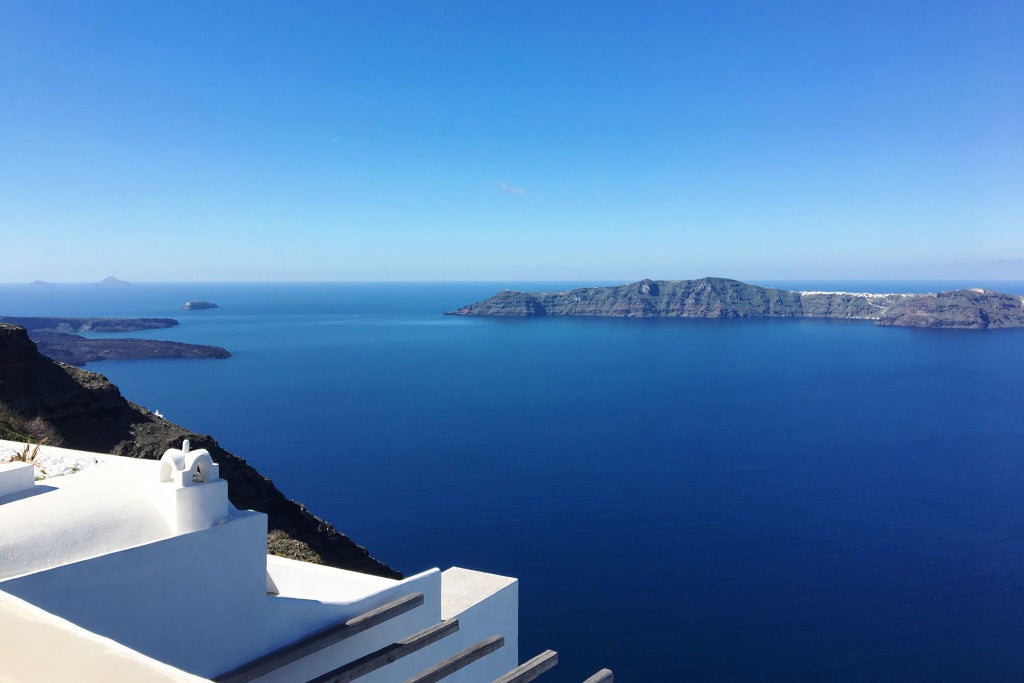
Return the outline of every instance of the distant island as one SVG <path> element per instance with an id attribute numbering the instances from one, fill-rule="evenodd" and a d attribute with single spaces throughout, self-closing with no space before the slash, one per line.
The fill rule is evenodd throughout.
<path id="1" fill-rule="evenodd" d="M 980 289 L 968 289 L 939 293 L 905 294 L 885 294 L 817 291 L 801 292 L 758 286 L 724 278 L 707 277 L 694 280 L 666 281 L 645 280 L 620 286 L 579 288 L 570 291 L 533 293 L 505 290 L 487 299 L 444 314 L 462 316 L 538 317 L 551 316 L 674 318 L 810 318 L 868 320 L 884 326 L 968 329 L 1024 328 L 1024 297 Z"/>
<path id="2" fill-rule="evenodd" d="M 0 316 L 0 323 L 15 325 L 22 327 L 29 331 L 41 330 L 65 333 L 93 332 L 102 333 L 119 333 L 168 328 L 180 325 L 177 320 L 169 318 L 126 318 L 72 317 L 7 316 L 6 316 Z"/>
<path id="3" fill-rule="evenodd" d="M 78 332 L 121 333 L 173 327 L 179 324 L 177 320 L 166 318 L 88 318 L 0 316 L 0 324 L 9 324 L 24 328 L 41 353 L 55 360 L 77 366 L 101 360 L 128 360 L 178 358 L 195 358 L 222 359 L 231 357 L 230 352 L 220 347 L 159 340 L 131 338 L 110 338 L 96 339 L 79 336 Z"/>
<path id="4" fill-rule="evenodd" d="M 112 276 L 108 276 L 99 282 L 93 283 L 94 286 L 115 287 L 130 286 L 131 283 Z"/>
<path id="5" fill-rule="evenodd" d="M 218 308 L 218 304 L 206 301 L 186 301 L 182 308 L 184 310 L 201 310 Z"/>

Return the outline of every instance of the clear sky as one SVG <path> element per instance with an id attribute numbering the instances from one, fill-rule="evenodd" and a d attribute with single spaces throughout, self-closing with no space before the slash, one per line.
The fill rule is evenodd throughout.
<path id="1" fill-rule="evenodd" d="M 338 0 L 330 2 L 0 2 L 0 229 L 6 254 L 0 281 L 94 281 L 111 274 L 132 281 L 246 280 L 591 280 L 725 276 L 743 279 L 1024 279 L 1024 2 L 876 2 L 582 1 L 407 2 Z"/>

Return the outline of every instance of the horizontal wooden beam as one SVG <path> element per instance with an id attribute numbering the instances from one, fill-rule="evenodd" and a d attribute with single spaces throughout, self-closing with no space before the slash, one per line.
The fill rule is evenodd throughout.
<path id="1" fill-rule="evenodd" d="M 495 680 L 493 683 L 529 683 L 558 664 L 557 652 L 548 650 L 536 656 Z"/>
<path id="2" fill-rule="evenodd" d="M 424 604 L 424 594 L 416 592 L 408 595 L 352 618 L 329 626 L 302 638 L 218 676 L 213 679 L 219 683 L 245 683 L 276 670 L 396 617 Z"/>
<path id="3" fill-rule="evenodd" d="M 584 681 L 583 683 L 613 683 L 614 679 L 613 672 L 606 668 L 599 671 Z"/>
<path id="4" fill-rule="evenodd" d="M 439 623 L 409 637 L 396 642 L 314 679 L 308 683 L 347 683 L 381 668 L 434 643 L 459 630 L 458 619 L 450 619 Z"/>
<path id="5" fill-rule="evenodd" d="M 409 679 L 404 683 L 435 683 L 504 646 L 504 638 L 498 635 L 489 637 L 445 660 L 418 675 Z"/>

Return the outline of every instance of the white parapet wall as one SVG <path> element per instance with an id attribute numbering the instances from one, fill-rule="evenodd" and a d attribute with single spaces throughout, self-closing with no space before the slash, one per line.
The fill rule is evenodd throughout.
<path id="1" fill-rule="evenodd" d="M 16 461 L 0 464 L 0 498 L 28 491 L 34 486 L 34 479 L 35 467 L 30 463 Z"/>
<path id="2" fill-rule="evenodd" d="M 339 608 L 331 613 L 332 623 L 361 614 L 412 593 L 421 593 L 424 597 L 423 605 L 369 630 L 312 654 L 296 662 L 256 679 L 260 683 L 288 683 L 311 680 L 342 665 L 374 652 L 437 623 L 441 612 L 441 572 L 435 568 L 400 581 L 373 577 L 343 570 L 286 560 L 282 563 L 281 558 L 267 557 L 270 576 L 282 591 L 277 597 L 279 610 L 289 613 L 312 604 L 321 604 L 312 597 L 320 589 L 325 589 L 324 597 L 345 598 L 344 592 L 357 591 L 351 598 L 335 604 Z M 386 681 L 403 681 L 425 668 L 406 670 L 400 661 L 387 667 Z M 295 566 L 286 567 L 291 576 L 284 578 L 279 570 L 292 563 L 305 566 L 310 570 L 309 583 L 302 582 L 302 576 L 294 574 Z M 376 579 L 389 583 L 371 588 L 367 579 Z M 355 585 L 346 585 L 352 579 Z"/>
<path id="3" fill-rule="evenodd" d="M 0 464 L 0 598 L 13 605 L 28 605 L 73 630 L 93 634 L 95 642 L 111 642 L 169 676 L 214 678 L 273 653 L 292 652 L 303 638 L 414 594 L 422 594 L 422 601 L 378 624 L 325 647 L 285 661 L 256 680 L 267 683 L 311 680 L 447 620 L 458 620 L 459 630 L 364 677 L 366 683 L 403 681 L 489 637 L 503 636 L 504 646 L 445 679 L 447 683 L 470 683 L 497 678 L 518 664 L 518 584 L 515 579 L 456 568 L 442 573 L 434 568 L 401 581 L 266 555 L 267 517 L 261 513 L 237 510 L 227 501 L 227 486 L 206 451 L 191 451 L 186 443 L 181 450 L 171 449 L 160 462 L 70 451 L 62 454 L 98 464 L 72 475 L 35 482 L 31 463 Z M 17 680 L 11 672 L 24 670 L 21 654 L 2 651 L 0 680 Z M 24 609 L 0 610 L 0 632 L 14 627 L 12 622 Z M 46 456 L 61 456 L 62 449 L 43 448 Z"/>
<path id="4" fill-rule="evenodd" d="M 161 661 L 202 676 L 213 676 L 274 639 L 258 625 L 267 615 L 260 608 L 267 584 L 264 570 L 266 519 L 261 513 L 236 512 L 228 521 L 210 528 L 109 553 L 0 582 L 0 589 L 87 629 Z M 233 633 L 245 641 L 236 642 Z"/>
<path id="5" fill-rule="evenodd" d="M 518 622 L 519 584 L 517 579 L 453 566 L 442 573 L 442 619 L 458 618 L 461 630 L 452 637 L 451 646 L 460 650 L 469 647 L 489 635 L 503 635 L 505 643 L 502 648 L 447 678 L 445 683 L 474 683 L 478 681 L 491 681 L 516 667 L 519 661 Z"/>

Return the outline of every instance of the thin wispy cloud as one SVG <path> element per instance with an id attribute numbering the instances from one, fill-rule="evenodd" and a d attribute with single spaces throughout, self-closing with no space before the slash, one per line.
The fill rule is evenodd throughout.
<path id="1" fill-rule="evenodd" d="M 503 181 L 499 183 L 499 187 L 503 193 L 504 192 L 518 196 L 524 196 L 526 192 L 525 188 L 521 187 L 515 186 L 510 185 Z"/>

